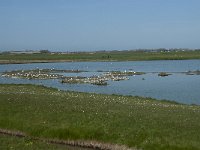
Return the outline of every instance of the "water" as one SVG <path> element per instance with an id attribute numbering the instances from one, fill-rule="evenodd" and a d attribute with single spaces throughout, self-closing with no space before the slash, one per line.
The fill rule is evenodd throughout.
<path id="1" fill-rule="evenodd" d="M 109 86 L 99 86 L 88 84 L 61 84 L 57 79 L 51 80 L 39 80 L 17 79 L 10 78 L 0 77 L 0 83 L 16 83 L 35 84 L 39 84 L 64 90 L 68 90 L 86 92 L 91 92 L 109 94 L 130 95 L 137 96 L 150 97 L 155 98 L 161 100 L 163 99 L 176 101 L 181 103 L 192 104 L 200 104 L 200 75 L 186 75 L 180 72 L 186 72 L 190 70 L 200 70 L 200 60 L 179 60 L 169 61 L 163 60 L 165 61 L 138 61 L 116 62 L 77 62 L 55 63 L 48 63 L 26 64 L 16 64 L 0 65 L 0 72 L 25 69 L 34 69 L 38 68 L 43 69 L 47 68 L 51 69 L 53 68 L 57 69 L 70 70 L 84 70 L 89 72 L 63 74 L 70 76 L 86 76 L 99 75 L 103 73 L 97 71 L 127 71 L 131 70 L 136 71 L 146 72 L 147 74 L 136 76 L 131 76 L 130 80 L 120 81 L 109 81 Z M 172 75 L 165 77 L 159 77 L 157 72 L 171 72 Z"/>

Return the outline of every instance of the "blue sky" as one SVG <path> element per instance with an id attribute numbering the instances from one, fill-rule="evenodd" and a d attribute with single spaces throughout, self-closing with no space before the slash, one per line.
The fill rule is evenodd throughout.
<path id="1" fill-rule="evenodd" d="M 9 50 L 45 49 L 48 49 L 54 51 L 76 51 L 109 50 L 117 49 L 120 50 L 127 49 L 150 48 L 200 48 L 200 0 L 0 0 L 0 51 Z"/>

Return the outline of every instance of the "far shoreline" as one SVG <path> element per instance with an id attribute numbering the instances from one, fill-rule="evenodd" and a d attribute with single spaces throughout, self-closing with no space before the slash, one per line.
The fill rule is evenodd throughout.
<path id="1" fill-rule="evenodd" d="M 193 58 L 195 59 L 160 59 L 144 60 L 21 60 L 23 61 L 15 60 L 0 60 L 0 65 L 13 64 L 26 64 L 41 63 L 60 63 L 75 62 L 124 62 L 128 61 L 126 62 L 133 61 L 163 61 L 161 60 L 165 61 L 164 60 L 168 61 L 172 60 L 170 61 L 179 60 L 200 60 L 200 59 L 199 59 Z"/>
<path id="2" fill-rule="evenodd" d="M 186 51 L 118 51 L 92 52 L 94 53 L 89 52 L 69 53 L 56 53 L 52 52 L 44 53 L 21 53 L 17 54 L 13 53 L 1 53 L 0 56 L 0 64 L 18 64 L 39 63 L 49 63 L 70 62 L 112 62 L 133 61 L 146 61 L 167 60 L 189 60 L 200 59 L 200 50 L 188 51 L 190 50 Z"/>

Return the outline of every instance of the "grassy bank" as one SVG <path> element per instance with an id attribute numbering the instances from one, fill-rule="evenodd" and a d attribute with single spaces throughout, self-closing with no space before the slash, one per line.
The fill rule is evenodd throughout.
<path id="1" fill-rule="evenodd" d="M 88 150 L 90 149 L 85 149 L 78 147 L 72 147 L 64 145 L 58 144 L 52 144 L 39 141 L 34 140 L 29 138 L 20 138 L 12 136 L 4 135 L 0 134 L 0 149 L 3 150 Z"/>
<path id="2" fill-rule="evenodd" d="M 196 51 L 180 51 L 160 52 L 162 51 L 155 52 L 135 51 L 120 51 L 100 52 L 91 52 L 93 53 L 87 52 L 73 53 L 65 54 L 61 54 L 57 53 L 53 54 L 51 53 L 31 54 L 12 54 L 6 53 L 0 54 L 0 63 L 22 63 L 43 62 L 56 62 L 77 61 L 129 61 L 150 60 L 173 60 L 194 59 L 200 59 L 200 50 Z"/>
<path id="3" fill-rule="evenodd" d="M 0 84 L 0 128 L 5 129 L 21 131 L 31 136 L 46 138 L 68 140 L 79 140 L 96 141 L 124 145 L 131 147 L 141 148 L 145 150 L 154 150 L 158 149 L 169 150 L 182 150 L 180 149 L 195 150 L 200 149 L 200 106 L 192 106 L 154 100 L 149 98 L 134 97 L 128 96 L 106 95 L 85 93 L 57 91 L 57 89 L 47 88 L 41 86 L 27 85 L 6 85 Z"/>

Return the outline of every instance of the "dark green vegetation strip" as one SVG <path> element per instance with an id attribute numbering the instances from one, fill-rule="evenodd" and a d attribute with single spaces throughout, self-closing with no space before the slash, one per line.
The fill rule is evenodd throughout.
<path id="1" fill-rule="evenodd" d="M 70 147 L 65 145 L 57 144 L 46 143 L 44 142 L 34 140 L 30 138 L 20 138 L 13 136 L 11 136 L 0 134 L 0 149 L 3 150 L 36 150 L 88 150 L 78 147 Z"/>
<path id="2" fill-rule="evenodd" d="M 195 150 L 200 149 L 200 106 L 186 105 L 154 100 L 149 98 L 134 97 L 111 95 L 91 94 L 87 93 L 69 92 L 59 91 L 55 89 L 31 85 L 2 85 L 0 87 L 0 128 L 24 132 L 31 136 L 45 138 L 67 140 L 87 140 L 124 145 L 150 150 L 162 149 L 165 150 L 182 150 L 180 149 Z"/>
<path id="3" fill-rule="evenodd" d="M 24 133 L 19 131 L 15 131 L 11 130 L 3 129 L 0 128 L 0 139 L 4 134 L 4 136 L 9 135 L 7 136 L 17 137 L 19 138 L 28 139 L 35 142 L 39 143 L 40 142 L 54 144 L 58 144 L 66 146 L 65 148 L 69 148 L 71 150 L 97 150 L 95 149 L 102 150 L 137 150 L 135 149 L 130 149 L 125 146 L 114 144 L 116 145 L 110 144 L 102 143 L 95 141 L 77 140 L 68 140 L 52 139 L 42 138 L 30 136 Z M 35 144 L 36 146 L 38 145 L 36 144 Z M 54 146 L 53 144 L 52 146 Z M 51 146 L 50 148 L 52 148 Z"/>
<path id="4" fill-rule="evenodd" d="M 0 63 L 18 63 L 39 62 L 48 62 L 77 61 L 128 61 L 149 60 L 173 60 L 194 59 L 200 59 L 200 50 L 195 50 L 197 51 L 172 51 L 160 52 L 162 51 L 155 52 L 135 51 L 120 51 L 100 52 L 84 52 L 76 53 L 62 54 L 56 53 L 54 54 L 50 53 L 30 54 L 10 54 L 4 53 L 0 54 Z"/>

